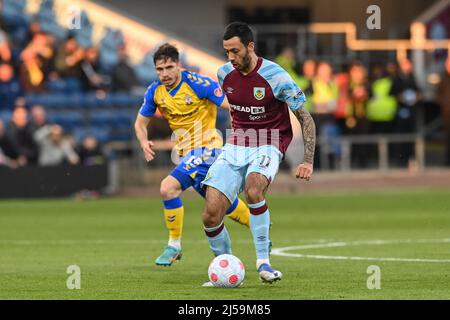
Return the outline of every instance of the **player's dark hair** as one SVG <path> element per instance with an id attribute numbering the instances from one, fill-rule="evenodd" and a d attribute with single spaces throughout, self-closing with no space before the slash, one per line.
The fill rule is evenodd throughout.
<path id="1" fill-rule="evenodd" d="M 254 41 L 253 33 L 248 24 L 241 22 L 233 22 L 226 26 L 223 37 L 223 40 L 228 40 L 236 36 L 239 37 L 241 42 L 242 42 L 246 47 L 249 43 Z"/>
<path id="2" fill-rule="evenodd" d="M 170 59 L 175 62 L 179 62 L 179 53 L 178 49 L 174 46 L 168 43 L 165 43 L 157 49 L 153 56 L 153 60 L 155 65 L 156 65 L 156 61 L 161 60 L 168 61 L 166 60 Z"/>

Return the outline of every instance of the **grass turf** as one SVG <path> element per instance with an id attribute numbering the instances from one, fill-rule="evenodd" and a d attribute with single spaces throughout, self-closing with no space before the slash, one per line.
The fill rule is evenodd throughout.
<path id="1" fill-rule="evenodd" d="M 60 200 L 0 201 L 0 299 L 450 299 L 450 263 L 428 263 L 422 262 L 335 260 L 272 256 L 272 264 L 284 273 L 283 280 L 273 285 L 265 285 L 259 282 L 255 268 L 255 257 L 250 231 L 228 219 L 226 221 L 232 240 L 234 254 L 241 258 L 246 266 L 246 278 L 243 286 L 236 289 L 204 288 L 200 285 L 207 280 L 207 266 L 212 257 L 202 229 L 200 213 L 204 203 L 201 199 L 190 195 L 184 197 L 185 213 L 182 260 L 171 267 L 156 267 L 154 261 L 166 243 L 167 235 L 162 217 L 161 202 L 157 199 L 134 199 L 116 198 L 82 202 L 70 199 Z M 271 235 L 275 248 L 324 242 L 368 240 L 411 240 L 411 243 L 389 243 L 376 245 L 358 244 L 350 246 L 306 249 L 288 252 L 315 255 L 365 257 L 384 257 L 430 259 L 450 259 L 450 242 L 434 243 L 414 241 L 421 239 L 450 239 L 450 189 L 428 190 L 378 191 L 343 192 L 327 194 L 268 195 L 268 201 L 273 223 Z M 68 290 L 66 286 L 67 267 L 74 264 L 81 267 L 81 290 Z M 381 268 L 381 290 L 367 290 L 367 267 L 375 264 Z"/>

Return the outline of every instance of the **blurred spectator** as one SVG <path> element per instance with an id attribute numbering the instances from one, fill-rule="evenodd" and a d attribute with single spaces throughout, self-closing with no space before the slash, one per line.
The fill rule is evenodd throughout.
<path id="1" fill-rule="evenodd" d="M 26 108 L 27 106 L 27 102 L 25 97 L 19 96 L 21 97 L 17 97 L 17 98 L 14 102 L 14 109 L 13 107 L 14 111 L 16 108 Z"/>
<path id="2" fill-rule="evenodd" d="M 395 61 L 388 61 L 386 64 L 386 68 L 387 76 L 392 80 L 397 78 L 399 73 L 399 67 L 397 62 Z"/>
<path id="3" fill-rule="evenodd" d="M 0 146 L 0 167 L 4 166 L 11 167 L 12 169 L 11 163 L 12 163 L 11 159 L 4 155 L 3 151 L 2 150 Z"/>
<path id="4" fill-rule="evenodd" d="M 134 87 L 139 85 L 139 82 L 133 68 L 129 62 L 127 53 L 125 45 L 118 48 L 119 63 L 113 68 L 112 83 L 112 90 L 116 92 L 120 92 L 121 91 L 126 92 L 130 92 Z"/>
<path id="5" fill-rule="evenodd" d="M 62 126 L 57 125 L 46 125 L 36 131 L 34 137 L 40 148 L 39 160 L 38 162 L 40 166 L 49 166 L 65 164 L 66 163 L 74 165 L 79 163 L 79 158 L 69 141 L 64 138 Z"/>
<path id="6" fill-rule="evenodd" d="M 97 139 L 92 135 L 87 135 L 83 140 L 77 151 L 80 159 L 80 164 L 85 165 L 100 165 L 106 163 L 106 157 Z"/>
<path id="7" fill-rule="evenodd" d="M 367 81 L 367 73 L 365 68 L 360 62 L 353 62 L 349 71 L 350 78 L 349 85 L 349 102 L 346 123 L 347 133 L 352 134 L 367 134 L 369 131 L 368 122 L 366 116 L 366 106 L 369 96 L 369 89 Z"/>
<path id="8" fill-rule="evenodd" d="M 441 81 L 437 89 L 436 97 L 441 109 L 441 113 L 443 121 L 445 133 L 446 145 L 446 157 L 445 162 L 446 166 L 450 166 L 450 53 L 446 60 L 445 65 L 445 71 L 441 78 Z"/>
<path id="9" fill-rule="evenodd" d="M 370 87 L 370 98 L 367 104 L 367 118 L 370 124 L 370 129 L 371 133 L 384 134 L 393 132 L 394 126 L 394 121 L 397 110 L 397 99 L 391 95 L 392 84 L 392 80 L 386 73 L 382 66 L 378 65 L 374 65 L 372 69 L 372 81 Z"/>
<path id="10" fill-rule="evenodd" d="M 396 96 L 399 103 L 396 115 L 395 124 L 395 133 L 412 133 L 416 131 L 416 123 L 419 110 L 418 111 L 420 96 L 420 92 L 413 75 L 413 65 L 409 59 L 404 58 L 399 61 L 400 72 L 396 78 L 394 78 L 391 93 L 391 95 Z M 394 157 L 397 161 L 399 165 L 403 165 L 407 164 L 414 154 L 414 147 L 413 143 L 400 143 L 395 151 Z"/>
<path id="11" fill-rule="evenodd" d="M 364 66 L 359 62 L 354 62 L 350 67 L 349 73 L 350 77 L 348 92 L 349 99 L 348 112 L 345 124 L 347 134 L 351 134 L 362 135 L 369 134 L 369 123 L 366 116 L 366 106 L 369 96 L 369 90 L 367 80 L 367 72 Z M 364 144 L 357 144 L 352 146 L 352 159 L 357 167 L 363 168 L 367 166 L 368 154 L 368 146 Z"/>
<path id="12" fill-rule="evenodd" d="M 21 48 L 25 47 L 31 42 L 35 35 L 43 31 L 40 24 L 38 20 L 34 18 L 32 18 L 24 36 L 18 44 Z"/>
<path id="13" fill-rule="evenodd" d="M 0 29 L 4 31 L 8 31 L 8 30 L 4 16 L 4 11 L 3 13 L 4 6 L 3 1 L 5 0 L 0 0 Z"/>
<path id="14" fill-rule="evenodd" d="M 38 155 L 38 147 L 35 142 L 31 133 L 27 118 L 28 114 L 27 110 L 23 107 L 19 107 L 14 109 L 11 121 L 7 129 L 7 134 L 18 154 L 18 158 L 24 159 L 27 164 L 33 165 L 37 163 Z"/>
<path id="15" fill-rule="evenodd" d="M 16 99 L 22 94 L 21 88 L 20 84 L 18 80 L 15 76 L 13 67 L 9 64 L 3 63 L 0 66 L 0 109 L 8 109 L 12 110 Z"/>
<path id="16" fill-rule="evenodd" d="M 296 65 L 295 52 L 293 48 L 287 47 L 283 49 L 283 51 L 275 58 L 275 62 L 285 69 L 297 85 L 300 85 L 300 79 L 298 74 L 296 70 Z"/>
<path id="17" fill-rule="evenodd" d="M 349 71 L 347 66 L 345 66 L 342 72 L 336 73 L 334 76 L 334 80 L 337 86 L 338 90 L 338 98 L 336 104 L 336 108 L 334 114 L 337 119 L 341 131 L 345 131 L 345 120 L 348 116 L 349 110 L 349 105 L 350 101 L 349 92 L 350 78 Z"/>
<path id="18" fill-rule="evenodd" d="M 85 56 L 84 50 L 78 44 L 76 40 L 74 35 L 69 35 L 63 43 L 58 49 L 55 60 L 55 68 L 58 74 L 62 77 L 71 77 L 80 78 L 82 75 L 81 64 Z"/>
<path id="19" fill-rule="evenodd" d="M 332 66 L 327 62 L 322 61 L 318 64 L 316 77 L 313 81 L 313 94 L 311 98 L 313 105 L 313 115 L 316 125 L 319 142 L 324 142 L 324 145 L 318 145 L 316 156 L 323 155 L 327 157 L 327 159 L 317 158 L 318 167 L 334 168 L 336 157 L 340 151 L 337 139 L 340 133 L 339 132 L 337 121 L 334 114 L 336 110 L 338 97 L 338 87 L 333 79 Z"/>
<path id="20" fill-rule="evenodd" d="M 327 62 L 323 61 L 318 64 L 317 70 L 317 74 L 313 82 L 313 89 L 314 93 L 312 97 L 313 107 L 313 113 L 318 114 L 330 116 L 336 111 L 336 103 L 338 96 L 338 89 L 333 79 L 333 73 L 331 65 Z"/>
<path id="21" fill-rule="evenodd" d="M 34 56 L 38 56 L 42 59 L 46 66 L 48 66 L 49 62 L 53 57 L 55 53 L 54 50 L 54 40 L 55 42 L 54 36 L 41 31 L 36 31 L 32 36 L 31 40 L 24 49 L 23 55 L 28 53 Z"/>
<path id="22" fill-rule="evenodd" d="M 11 58 L 12 56 L 10 47 L 7 34 L 6 33 L 6 32 L 0 29 L 0 62 L 6 63 L 10 63 L 11 62 Z"/>
<path id="23" fill-rule="evenodd" d="M 313 94 L 313 89 L 312 82 L 315 76 L 316 70 L 316 61 L 308 59 L 303 62 L 302 69 L 302 74 L 299 78 L 298 84 L 301 89 L 304 93 L 307 99 L 305 103 L 305 108 L 310 112 L 312 112 L 312 102 L 311 98 Z"/>
<path id="24" fill-rule="evenodd" d="M 397 77 L 393 79 L 393 83 L 391 93 L 391 95 L 396 96 L 399 103 L 396 118 L 396 126 L 397 132 L 406 133 L 414 132 L 415 126 L 415 122 L 416 108 L 417 104 L 420 99 L 420 92 L 413 75 L 413 66 L 410 60 L 405 58 L 399 61 L 400 71 Z"/>
<path id="25" fill-rule="evenodd" d="M 20 78 L 22 86 L 27 93 L 39 93 L 45 91 L 45 74 L 42 67 L 42 61 L 36 56 L 29 54 L 22 54 L 22 60 L 23 62 L 20 67 Z"/>
<path id="26" fill-rule="evenodd" d="M 31 108 L 31 114 L 30 129 L 33 135 L 38 129 L 39 129 L 48 124 L 47 121 L 46 112 L 43 106 L 41 105 L 36 105 Z"/>
<path id="27" fill-rule="evenodd" d="M 52 46 L 53 41 L 52 37 L 42 32 L 37 32 L 33 37 L 30 43 L 26 47 L 21 54 L 21 59 L 23 62 L 20 67 L 20 76 L 22 85 L 25 91 L 35 93 L 43 92 L 45 89 L 45 82 L 50 71 L 50 68 L 54 54 L 54 50 Z"/>
<path id="28" fill-rule="evenodd" d="M 7 166 L 11 168 L 16 168 L 22 165 L 25 165 L 26 161 L 25 157 L 19 155 L 18 151 L 6 133 L 4 122 L 0 118 L 0 165 Z"/>
<path id="29" fill-rule="evenodd" d="M 81 64 L 81 68 L 86 91 L 87 90 L 106 90 L 110 83 L 110 78 L 100 73 L 99 55 L 99 51 L 96 47 L 92 47 L 85 50 L 85 56 L 83 61 Z"/>

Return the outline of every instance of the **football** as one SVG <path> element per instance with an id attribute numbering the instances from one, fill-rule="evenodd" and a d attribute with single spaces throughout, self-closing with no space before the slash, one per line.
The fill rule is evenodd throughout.
<path id="1" fill-rule="evenodd" d="M 208 270 L 208 275 L 211 282 L 215 287 L 230 288 L 238 287 L 243 282 L 245 275 L 245 267 L 241 260 L 235 256 L 230 254 L 223 254 L 214 258 L 210 264 Z"/>

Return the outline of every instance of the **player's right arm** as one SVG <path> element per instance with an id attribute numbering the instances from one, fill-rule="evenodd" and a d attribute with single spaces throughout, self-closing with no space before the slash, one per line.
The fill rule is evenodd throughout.
<path id="1" fill-rule="evenodd" d="M 144 154 L 145 159 L 149 162 L 154 159 L 155 153 L 153 149 L 154 145 L 152 141 L 148 140 L 148 128 L 150 121 L 150 119 L 154 114 L 156 110 L 156 105 L 154 101 L 154 94 L 158 84 L 154 83 L 150 86 L 149 86 L 146 92 L 143 103 L 140 109 L 135 122 L 135 130 L 136 136 L 139 142 Z"/>
<path id="2" fill-rule="evenodd" d="M 136 136 L 139 142 L 144 154 L 145 159 L 149 162 L 150 161 L 154 159 L 155 153 L 153 149 L 152 149 L 154 145 L 152 141 L 148 140 L 148 126 L 150 121 L 150 117 L 145 117 L 140 114 L 138 114 L 138 115 L 135 122 L 135 130 Z"/>

